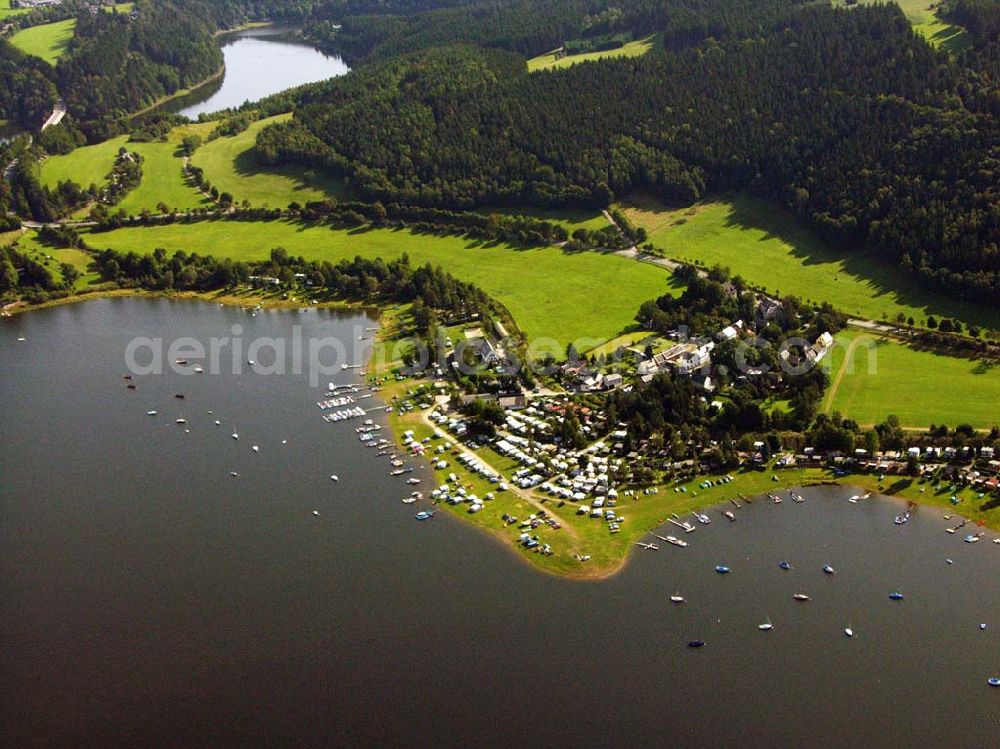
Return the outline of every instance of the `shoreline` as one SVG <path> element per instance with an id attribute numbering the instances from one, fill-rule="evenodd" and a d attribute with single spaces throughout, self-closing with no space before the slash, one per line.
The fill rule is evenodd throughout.
<path id="1" fill-rule="evenodd" d="M 129 120 L 133 119 L 149 113 L 170 102 L 193 93 L 224 76 L 226 69 L 224 62 L 215 73 L 186 89 L 181 89 L 169 95 L 160 98 L 151 104 L 141 109 L 126 115 Z"/>
<path id="2" fill-rule="evenodd" d="M 593 542 L 594 548 L 579 548 L 579 552 L 604 552 L 605 559 L 591 564 L 579 562 L 568 555 L 544 556 L 526 551 L 516 541 L 517 533 L 509 527 L 486 522 L 482 516 L 493 517 L 495 513 L 468 515 L 464 506 L 433 502 L 432 506 L 486 534 L 535 571 L 568 580 L 592 582 L 613 578 L 628 566 L 637 547 L 635 543 L 664 526 L 672 513 L 683 515 L 719 507 L 735 496 L 766 500 L 766 492 L 822 486 L 852 487 L 888 499 L 943 509 L 993 531 L 1000 531 L 1000 523 L 970 502 L 976 497 L 969 487 L 926 492 L 929 487 L 938 487 L 936 479 L 889 475 L 880 481 L 877 475 L 857 473 L 839 476 L 823 466 L 800 469 L 776 469 L 770 466 L 763 471 L 740 471 L 722 491 L 699 494 L 698 483 L 716 476 L 700 474 L 682 484 L 659 484 L 657 499 L 644 499 L 644 506 L 656 502 L 656 522 L 629 524 L 620 537 L 607 536 L 607 545 L 601 550 L 601 538 Z M 257 291 L 241 294 L 223 292 L 166 292 L 135 289 L 107 289 L 34 304 L 18 303 L 4 307 L 4 315 L 17 315 L 29 311 L 104 298 L 124 297 L 180 299 L 236 306 L 260 305 L 271 309 L 306 309 L 311 307 L 350 310 L 366 309 L 379 311 L 379 330 L 364 369 L 363 383 L 373 378 L 391 378 L 396 363 L 383 356 L 376 361 L 376 346 L 388 346 L 399 333 L 397 324 L 399 305 L 375 305 L 339 300 L 313 304 L 297 299 L 282 299 Z M 495 458 L 480 455 L 427 420 L 428 408 L 401 414 L 394 409 L 415 388 L 428 384 L 431 380 L 407 378 L 400 381 L 389 381 L 377 396 L 384 406 L 393 406 L 393 411 L 384 415 L 395 448 L 429 471 L 421 471 L 437 488 L 440 472 L 458 474 L 461 483 L 475 487 L 484 481 L 452 459 L 446 469 L 436 470 L 430 454 L 416 455 L 402 443 L 403 433 L 414 428 L 418 440 L 440 430 L 445 436 L 435 444 L 451 443 L 454 451 L 472 453 L 488 463 Z M 566 510 L 548 505 L 549 498 L 513 488 L 497 498 L 501 503 L 541 505 L 564 526 L 559 542 L 574 534 L 577 504 L 566 504 Z M 951 495 L 961 496 L 960 505 L 950 504 Z M 684 485 L 685 492 L 670 491 Z M 628 511 L 623 500 L 618 509 Z"/>

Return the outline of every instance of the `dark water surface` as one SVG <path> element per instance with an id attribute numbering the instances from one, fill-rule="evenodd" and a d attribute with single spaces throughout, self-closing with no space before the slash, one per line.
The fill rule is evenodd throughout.
<path id="1" fill-rule="evenodd" d="M 254 374 L 139 377 L 136 391 L 125 390 L 124 347 L 134 336 L 223 336 L 237 323 L 256 335 L 336 335 L 347 344 L 370 319 L 316 310 L 259 313 L 182 301 L 110 299 L 34 312 L 0 323 L 0 737 L 3 746 L 276 745 L 557 746 L 695 745 L 788 746 L 995 746 L 1000 728 L 1000 692 L 985 683 L 1000 672 L 1000 551 L 991 532 L 976 546 L 946 534 L 940 512 L 921 507 L 907 526 L 893 526 L 896 501 L 847 504 L 848 488 L 807 489 L 805 504 L 754 502 L 732 524 L 717 520 L 688 537 L 690 547 L 638 554 L 622 574 L 601 583 L 570 582 L 535 573 L 493 540 L 445 514 L 420 524 L 399 500 L 410 489 L 356 439 L 355 423 L 324 424 L 306 376 L 271 377 Z M 667 601 L 676 589 L 689 599 L 682 607 Z M 756 630 L 767 616 L 775 625 L 771 634 Z M 700 651 L 685 647 L 695 637 L 708 642 Z M 799 590 L 813 596 L 808 604 L 791 600 Z M 716 563 L 733 568 L 727 577 L 714 573 Z M 819 570 L 828 561 L 838 571 L 831 578 Z M 906 601 L 889 601 L 891 590 L 903 590 Z M 859 635 L 851 641 L 842 632 L 849 623 Z M 187 417 L 190 434 L 173 421 Z"/>
<path id="2" fill-rule="evenodd" d="M 223 78 L 196 90 L 189 95 L 169 102 L 164 109 L 194 118 L 203 113 L 209 113 L 232 107 L 238 107 L 248 101 L 255 101 L 293 87 L 342 75 L 350 70 L 339 57 L 327 55 L 306 44 L 288 40 L 287 29 L 264 27 L 226 34 L 220 40 L 226 68 Z"/>

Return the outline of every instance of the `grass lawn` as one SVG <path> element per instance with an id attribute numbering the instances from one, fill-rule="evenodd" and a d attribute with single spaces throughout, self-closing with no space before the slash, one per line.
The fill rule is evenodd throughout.
<path id="1" fill-rule="evenodd" d="M 181 126 L 170 132 L 167 142 L 127 143 L 126 147 L 131 151 L 139 152 L 143 157 L 143 176 L 140 185 L 126 195 L 119 205 L 131 214 L 138 214 L 144 209 L 154 210 L 161 201 L 170 208 L 181 210 L 212 205 L 212 201 L 185 180 L 182 170 L 183 159 L 178 148 L 185 134 L 194 133 L 206 136 L 215 126 L 214 122 Z"/>
<path id="2" fill-rule="evenodd" d="M 267 222 L 220 221 L 125 229 L 86 235 L 90 246 L 148 253 L 159 247 L 244 260 L 267 258 L 271 249 L 281 246 L 296 256 L 335 261 L 356 256 L 391 259 L 408 252 L 413 264 L 435 263 L 462 279 L 476 284 L 507 306 L 528 338 L 549 337 L 557 342 L 560 355 L 568 342 L 586 338 L 609 339 L 629 325 L 642 302 L 670 291 L 670 276 L 657 267 L 602 253 L 566 253 L 557 248 L 516 249 L 505 245 L 484 245 L 459 237 L 440 237 L 390 229 L 334 230 L 281 221 Z M 591 349 L 595 342 L 579 341 L 579 350 Z"/>
<path id="3" fill-rule="evenodd" d="M 838 345 L 829 357 L 831 387 L 824 402 L 824 411 L 836 411 L 863 424 L 876 424 L 894 413 L 905 428 L 926 429 L 931 423 L 953 427 L 966 422 L 977 428 L 989 428 L 1000 424 L 1000 367 L 987 365 L 978 360 L 944 355 L 912 348 L 892 339 L 874 337 L 870 333 L 847 330 L 837 336 Z M 852 356 L 848 358 L 852 342 L 856 342 Z"/>
<path id="4" fill-rule="evenodd" d="M 32 27 L 18 31 L 10 38 L 10 42 L 25 53 L 37 56 L 53 65 L 65 51 L 75 32 L 76 18 Z"/>
<path id="5" fill-rule="evenodd" d="M 11 9 L 11 0 L 0 0 L 0 21 L 8 17 L 23 14 L 29 11 L 26 9 Z"/>
<path id="6" fill-rule="evenodd" d="M 114 160 L 120 147 L 125 146 L 131 148 L 126 134 L 94 145 L 80 147 L 67 154 L 51 156 L 45 160 L 41 167 L 41 178 L 42 184 L 51 188 L 61 181 L 71 180 L 86 188 L 92 184 L 103 185 L 114 164 Z"/>
<path id="7" fill-rule="evenodd" d="M 47 268 L 56 280 L 62 281 L 63 277 L 60 269 L 61 263 L 67 263 L 75 267 L 80 274 L 74 286 L 76 290 L 84 290 L 99 280 L 97 273 L 90 269 L 92 258 L 88 253 L 77 249 L 54 249 L 38 242 L 36 231 L 30 231 L 22 236 L 17 243 L 17 249 L 30 257 Z"/>
<path id="8" fill-rule="evenodd" d="M 626 44 L 620 48 L 596 52 L 573 55 L 557 58 L 557 50 L 527 60 L 528 70 L 532 72 L 540 70 L 564 68 L 583 61 L 620 57 L 637 57 L 645 54 L 655 46 L 662 44 L 661 37 L 658 33 L 640 40 L 635 40 Z"/>
<path id="9" fill-rule="evenodd" d="M 126 195 L 119 205 L 131 214 L 138 214 L 144 207 L 153 210 L 161 200 L 170 207 L 182 210 L 212 203 L 194 188 L 186 183 L 182 174 L 183 161 L 177 150 L 182 137 L 190 131 L 205 135 L 214 128 L 215 122 L 180 126 L 171 132 L 166 142 L 130 142 L 126 134 L 98 144 L 79 148 L 68 154 L 50 157 L 42 165 L 41 175 L 43 184 L 52 187 L 59 181 L 70 179 L 87 188 L 92 184 L 103 185 L 113 166 L 115 156 L 121 146 L 144 156 L 142 183 Z"/>
<path id="10" fill-rule="evenodd" d="M 295 166 L 277 167 L 261 167 L 252 153 L 258 132 L 266 126 L 289 119 L 292 115 L 286 114 L 258 121 L 236 136 L 218 138 L 201 146 L 192 157 L 192 163 L 204 169 L 206 178 L 224 192 L 231 192 L 237 204 L 247 199 L 256 207 L 286 207 L 292 200 L 300 203 L 332 196 L 340 196 L 343 192 L 342 182 L 307 169 Z"/>
<path id="11" fill-rule="evenodd" d="M 647 228 L 651 242 L 671 258 L 710 265 L 722 264 L 751 283 L 772 293 L 791 294 L 816 302 L 826 301 L 847 314 L 875 320 L 892 319 L 899 313 L 912 318 L 921 326 L 929 315 L 957 318 L 979 326 L 1000 329 L 1000 311 L 935 294 L 914 283 L 894 267 L 876 261 L 864 254 L 843 255 L 832 250 L 815 234 L 786 211 L 761 200 L 738 196 L 676 210 L 664 208 L 646 196 L 635 196 L 624 203 L 624 211 L 635 224 Z"/>

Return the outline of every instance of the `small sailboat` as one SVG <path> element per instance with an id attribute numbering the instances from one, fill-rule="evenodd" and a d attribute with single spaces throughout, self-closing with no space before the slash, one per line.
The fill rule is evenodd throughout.
<path id="1" fill-rule="evenodd" d="M 331 475 L 330 478 L 332 481 L 337 482 L 339 481 L 339 477 L 336 475 Z"/>
<path id="2" fill-rule="evenodd" d="M 215 420 L 214 423 L 215 425 L 220 426 L 221 424 L 222 423 L 218 420 Z"/>
<path id="3" fill-rule="evenodd" d="M 684 597 L 680 595 L 678 590 L 676 593 L 670 596 L 670 601 L 676 604 L 684 603 L 685 601 Z"/>
<path id="4" fill-rule="evenodd" d="M 905 595 L 900 592 L 894 591 L 889 594 L 889 598 L 892 600 L 903 600 Z"/>
<path id="5" fill-rule="evenodd" d="M 257 445 L 253 445 L 251 448 L 252 451 L 256 453 L 257 452 L 259 452 L 259 446 Z"/>
<path id="6" fill-rule="evenodd" d="M 822 568 L 823 572 L 831 575 L 835 573 L 835 572 L 834 568 L 830 565 L 829 564 L 825 564 Z"/>
<path id="7" fill-rule="evenodd" d="M 801 601 L 805 602 L 810 600 L 810 598 L 807 594 L 801 593 L 793 593 L 793 599 L 797 601 Z"/>
<path id="8" fill-rule="evenodd" d="M 318 510 L 313 510 L 312 513 L 314 516 L 318 517 L 320 514 Z"/>
<path id="9" fill-rule="evenodd" d="M 232 439 L 236 440 L 240 439 L 238 434 L 234 427 L 234 429 L 231 435 Z"/>
<path id="10" fill-rule="evenodd" d="M 773 625 L 768 616 L 766 622 L 758 625 L 758 629 L 762 631 L 770 631 L 773 629 Z"/>

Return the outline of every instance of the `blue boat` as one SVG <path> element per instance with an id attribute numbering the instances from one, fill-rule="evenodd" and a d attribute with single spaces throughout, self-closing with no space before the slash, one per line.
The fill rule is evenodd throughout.
<path id="1" fill-rule="evenodd" d="M 889 598 L 893 600 L 902 600 L 904 599 L 904 595 L 900 592 L 893 592 L 889 594 Z"/>
<path id="2" fill-rule="evenodd" d="M 779 567 L 783 570 L 790 570 L 791 568 L 791 564 L 786 561 L 782 561 L 779 563 Z"/>
<path id="3" fill-rule="evenodd" d="M 688 644 L 689 647 L 694 648 L 699 648 L 704 646 L 705 642 L 702 640 L 691 640 Z"/>
<path id="4" fill-rule="evenodd" d="M 432 518 L 436 511 L 420 511 L 415 515 L 415 519 L 419 521 L 424 521 Z"/>
<path id="5" fill-rule="evenodd" d="M 728 573 L 730 572 L 730 568 L 724 565 L 718 565 L 715 569 L 717 573 L 723 574 Z"/>
<path id="6" fill-rule="evenodd" d="M 993 687 L 1000 687 L 1000 678 L 996 677 L 990 677 L 988 680 L 988 684 Z"/>

